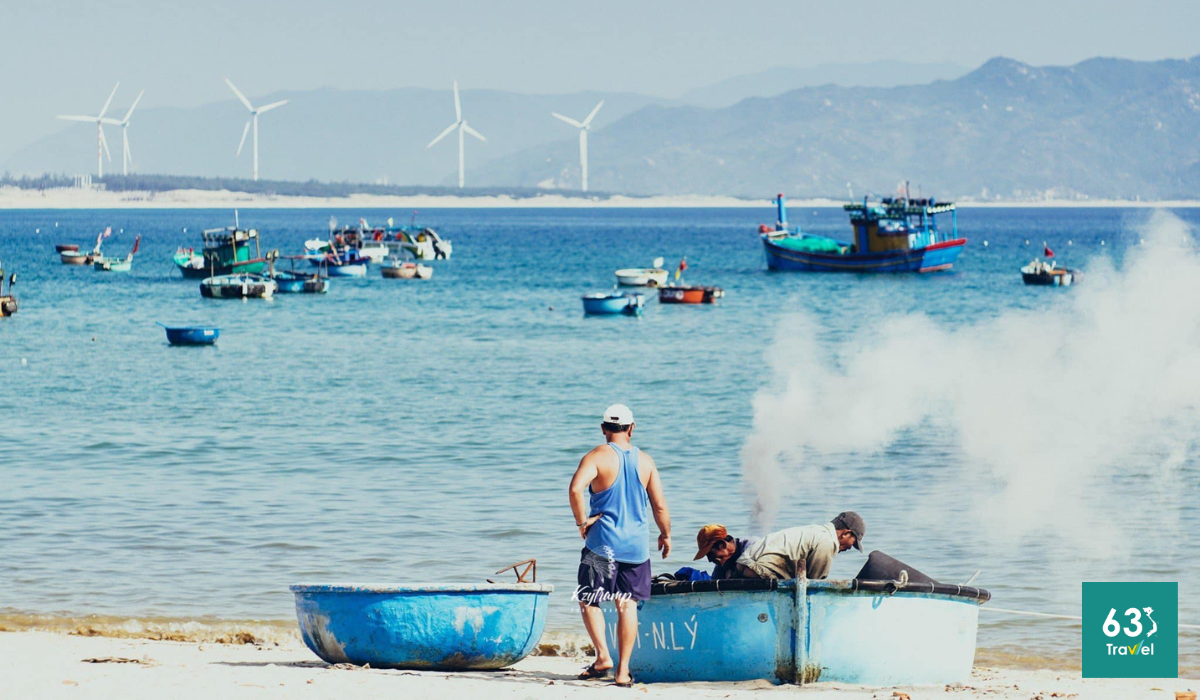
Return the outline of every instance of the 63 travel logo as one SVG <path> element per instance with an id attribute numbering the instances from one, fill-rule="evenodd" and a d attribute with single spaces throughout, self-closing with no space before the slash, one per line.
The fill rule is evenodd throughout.
<path id="1" fill-rule="evenodd" d="M 1083 582 L 1082 677 L 1087 678 L 1178 678 L 1178 583 Z"/>

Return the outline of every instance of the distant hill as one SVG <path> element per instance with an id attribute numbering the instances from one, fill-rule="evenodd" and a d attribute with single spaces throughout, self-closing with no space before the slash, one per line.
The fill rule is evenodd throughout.
<path id="1" fill-rule="evenodd" d="M 859 195 L 868 191 L 891 195 L 899 181 L 909 179 L 926 196 L 991 198 L 1076 197 L 1200 198 L 1200 58 L 1146 62 L 1096 58 L 1068 67 L 1036 67 L 999 57 L 956 80 L 887 88 L 822 86 L 797 89 L 772 98 L 750 98 L 723 109 L 648 105 L 593 133 L 590 140 L 590 181 L 595 189 L 641 193 L 683 193 L 764 196 L 779 191 L 801 196 L 844 196 L 849 181 Z M 490 163 L 481 184 L 578 186 L 576 143 L 564 137 L 559 143 L 537 146 Z"/>
<path id="2" fill-rule="evenodd" d="M 457 141 L 452 135 L 426 151 L 426 145 L 455 119 L 452 92 L 411 88 L 380 91 L 324 89 L 249 96 L 256 105 L 289 98 L 289 104 L 260 116 L 260 176 L 265 179 L 373 182 L 385 177 L 390 184 L 409 185 L 457 184 Z M 249 113 L 230 93 L 230 100 L 191 109 L 140 109 L 134 112 L 129 134 L 136 172 L 212 177 L 249 177 L 251 173 L 251 144 L 249 138 L 240 159 L 234 156 Z M 660 99 L 629 93 L 581 93 L 562 95 L 532 95 L 490 90 L 462 90 L 462 103 L 469 124 L 489 139 L 485 144 L 468 137 L 466 147 L 467 185 L 474 185 L 488 162 L 538 144 L 574 137 L 573 129 L 550 116 L 553 110 L 581 120 L 601 98 L 606 101 L 593 124 L 598 128 Z M 62 122 L 63 130 L 18 150 L 2 167 L 13 175 L 59 172 L 96 174 L 95 126 Z M 105 127 L 114 162 L 105 164 L 106 173 L 120 173 L 120 128 Z M 118 93 L 110 115 L 121 117 L 135 92 Z M 65 105 L 45 115 L 51 121 L 56 113 L 74 114 L 81 108 Z"/>
<path id="3" fill-rule="evenodd" d="M 969 71 L 968 67 L 953 63 L 912 63 L 893 61 L 879 61 L 862 64 L 827 64 L 810 67 L 777 67 L 756 73 L 738 76 L 687 92 L 680 98 L 680 102 L 709 107 L 727 107 L 749 97 L 772 97 L 798 88 L 823 85 L 883 87 L 926 84 L 937 80 L 958 78 Z"/>

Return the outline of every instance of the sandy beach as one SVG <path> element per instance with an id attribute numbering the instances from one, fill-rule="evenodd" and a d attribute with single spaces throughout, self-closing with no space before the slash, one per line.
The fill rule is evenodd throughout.
<path id="1" fill-rule="evenodd" d="M 729 196 L 685 195 L 634 197 L 622 195 L 586 198 L 549 192 L 535 197 L 518 198 L 507 196 L 393 196 L 358 194 L 345 197 L 310 197 L 254 194 L 224 190 L 175 190 L 163 192 L 109 192 L 104 190 L 68 188 L 41 190 L 0 187 L 0 209 L 171 209 L 194 208 L 389 208 L 400 209 L 443 208 L 740 208 L 771 209 L 775 204 L 768 199 L 748 199 Z M 1118 207 L 1151 208 L 1190 208 L 1200 206 L 1200 201 L 1072 200 L 976 201 L 966 199 L 955 202 L 962 208 L 1000 208 L 1027 207 L 1050 208 L 1095 208 Z M 841 207 L 845 201 L 825 198 L 807 199 L 788 199 L 788 207 Z"/>
<path id="2" fill-rule="evenodd" d="M 530 657 L 510 669 L 496 672 L 451 673 L 386 670 L 326 665 L 298 642 L 234 645 L 86 637 L 45 632 L 0 632 L 0 698 L 223 698 L 327 698 L 428 697 L 571 698 L 611 697 L 615 689 L 609 682 L 578 682 L 574 676 L 587 663 L 582 658 Z M 961 685 L 876 688 L 824 682 L 802 688 L 763 681 L 728 683 L 638 684 L 639 697 L 684 698 L 741 698 L 798 695 L 808 698 L 884 698 L 975 697 L 998 698 L 1175 698 L 1175 692 L 1200 688 L 1197 680 L 1081 680 L 1075 673 L 1058 671 L 1023 671 L 976 668 L 970 681 Z"/>

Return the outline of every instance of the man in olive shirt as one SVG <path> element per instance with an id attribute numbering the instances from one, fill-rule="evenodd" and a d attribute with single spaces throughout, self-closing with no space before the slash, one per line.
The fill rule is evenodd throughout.
<path id="1" fill-rule="evenodd" d="M 806 578 L 811 580 L 825 579 L 828 575 L 835 555 L 852 547 L 862 551 L 861 541 L 865 535 L 865 523 L 856 512 L 842 512 L 829 523 L 787 529 L 769 534 L 756 543 L 746 548 L 737 560 L 737 570 L 743 576 L 749 578 L 779 579 Z"/>

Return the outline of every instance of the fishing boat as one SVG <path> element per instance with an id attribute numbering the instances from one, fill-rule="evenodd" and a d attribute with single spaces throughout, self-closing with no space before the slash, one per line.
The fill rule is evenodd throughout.
<path id="1" fill-rule="evenodd" d="M 721 682 L 762 679 L 799 684 L 829 681 L 877 686 L 963 683 L 970 679 L 975 652 L 979 607 L 991 598 L 988 591 L 964 585 L 912 580 L 903 574 L 897 580 L 856 579 L 839 581 L 737 579 L 656 583 L 639 611 L 639 627 L 645 632 L 634 647 L 631 664 L 639 681 L 658 682 L 706 681 Z M 610 644 L 615 645 L 616 614 L 611 603 L 603 604 Z"/>
<path id="2" fill-rule="evenodd" d="M 202 296 L 206 298 L 271 298 L 278 287 L 275 281 L 262 275 L 246 274 L 233 274 L 209 277 L 200 282 L 200 291 Z"/>
<path id="3" fill-rule="evenodd" d="M 433 273 L 433 268 L 426 265 L 409 262 L 396 261 L 394 264 L 381 267 L 381 273 L 384 278 L 395 279 L 430 279 Z"/>
<path id="4" fill-rule="evenodd" d="M 0 317 L 6 317 L 11 316 L 17 312 L 19 306 L 18 301 L 12 293 L 12 289 L 16 280 L 16 273 L 10 274 L 7 279 L 7 293 L 4 289 L 5 280 L 4 275 L 4 271 L 0 265 Z"/>
<path id="5" fill-rule="evenodd" d="M 668 271 L 662 268 L 663 258 L 654 259 L 652 268 L 639 269 L 635 268 L 621 269 L 614 272 L 619 286 L 646 287 L 660 287 L 667 283 Z"/>
<path id="6" fill-rule="evenodd" d="M 254 229 L 241 229 L 235 211 L 235 226 L 202 231 L 203 250 L 197 251 L 192 248 L 179 248 L 171 259 L 186 279 L 199 279 L 236 274 L 259 274 L 267 268 L 268 258 L 262 255 L 258 231 Z"/>
<path id="7" fill-rule="evenodd" d="M 517 663 L 535 649 L 544 631 L 551 585 L 534 583 L 490 584 L 470 585 L 300 584 L 289 586 L 295 597 L 297 619 L 305 646 L 329 664 L 347 663 L 380 668 L 455 671 L 500 669 Z"/>
<path id="8" fill-rule="evenodd" d="M 122 258 L 118 257 L 100 257 L 94 260 L 93 267 L 94 271 L 115 272 L 129 272 L 131 268 L 133 256 L 138 250 L 140 243 L 140 235 L 135 238 L 134 245 L 128 255 Z"/>
<path id="9" fill-rule="evenodd" d="M 1081 274 L 1075 270 L 1057 266 L 1057 262 L 1046 262 L 1036 258 L 1031 263 L 1021 268 L 1022 277 L 1024 284 L 1029 285 L 1067 287 L 1079 281 Z"/>
<path id="10" fill-rule="evenodd" d="M 340 251 L 335 248 L 319 252 L 307 251 L 303 257 L 309 261 L 313 266 L 324 270 L 329 277 L 365 277 L 370 259 L 360 254 L 356 248 L 344 247 Z"/>
<path id="11" fill-rule="evenodd" d="M 64 252 L 73 252 L 78 251 L 79 247 L 77 244 L 56 244 L 55 247 L 55 251 L 60 254 Z"/>
<path id="12" fill-rule="evenodd" d="M 270 278 L 277 284 L 276 293 L 303 293 L 320 294 L 327 293 L 329 288 L 329 280 L 316 273 L 306 274 L 290 271 L 281 271 L 270 274 Z"/>
<path id="13" fill-rule="evenodd" d="M 169 326 L 159 323 L 165 330 L 169 345 L 185 345 L 189 346 L 200 345 L 213 345 L 220 336 L 220 328 L 213 326 Z"/>
<path id="14" fill-rule="evenodd" d="M 759 229 L 766 254 L 768 268 L 772 270 L 820 272 L 834 271 L 853 272 L 932 272 L 950 269 L 967 241 L 958 235 L 955 204 L 947 202 L 938 202 L 933 199 L 885 198 L 873 204 L 865 196 L 862 201 L 844 205 L 854 231 L 854 240 L 849 243 L 788 228 L 784 196 L 780 194 L 776 197 L 777 221 L 774 227 L 763 225 Z M 936 222 L 936 215 L 950 213 L 953 225 L 949 234 L 941 232 Z"/>
<path id="15" fill-rule="evenodd" d="M 638 316 L 642 314 L 644 309 L 644 298 L 643 294 L 619 292 L 615 291 L 591 293 L 581 296 L 585 315 L 622 315 Z"/>
<path id="16" fill-rule="evenodd" d="M 101 249 L 103 240 L 110 236 L 112 231 L 111 227 L 106 227 L 106 229 L 97 235 L 97 240 L 91 252 L 82 252 L 78 250 L 78 246 L 62 246 L 64 250 L 59 251 L 61 263 L 67 265 L 94 265 L 95 263 L 104 259 Z"/>
<path id="17" fill-rule="evenodd" d="M 669 304 L 713 304 L 716 300 L 724 297 L 724 290 L 714 286 L 695 286 L 686 285 L 682 286 L 669 286 L 659 288 L 658 296 L 660 303 Z"/>
<path id="18" fill-rule="evenodd" d="M 387 231 L 391 245 L 396 246 L 399 250 L 410 254 L 418 260 L 427 260 L 448 259 L 452 256 L 453 247 L 451 242 L 443 238 L 432 228 L 395 228 L 389 226 Z"/>

